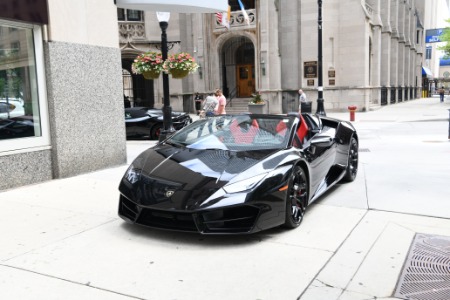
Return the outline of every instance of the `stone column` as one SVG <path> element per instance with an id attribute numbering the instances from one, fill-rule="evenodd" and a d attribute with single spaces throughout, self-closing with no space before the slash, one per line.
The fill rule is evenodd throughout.
<path id="1" fill-rule="evenodd" d="M 380 0 L 374 0 L 373 3 L 375 12 L 373 17 L 372 38 L 372 55 L 371 60 L 372 64 L 371 73 L 371 81 L 369 84 L 372 89 L 371 96 L 371 100 L 372 104 L 380 104 L 381 98 L 380 82 L 381 64 L 381 50 L 382 52 L 381 35 L 382 23 L 380 15 Z"/>
<path id="2" fill-rule="evenodd" d="M 259 14 L 259 21 L 257 27 L 257 33 L 259 36 L 259 53 L 255 54 L 258 59 L 257 63 L 261 65 L 261 61 L 264 61 L 265 72 L 261 67 L 259 76 L 260 80 L 260 90 L 267 91 L 265 99 L 269 101 L 269 105 L 268 109 L 270 113 L 282 113 L 282 94 L 279 92 L 282 88 L 282 67 L 282 60 L 280 56 L 280 27 L 283 20 L 280 16 L 280 8 L 281 4 L 266 0 L 259 1 L 259 9 L 257 6 L 257 11 Z"/>
<path id="3" fill-rule="evenodd" d="M 391 5 L 391 0 L 381 0 L 380 14 L 382 19 L 383 26 L 381 32 L 381 56 L 380 83 L 381 87 L 387 89 L 387 104 L 391 103 L 390 102 L 390 80 L 391 58 L 391 47 L 392 29 L 390 25 L 391 13 L 390 15 Z"/>
<path id="4" fill-rule="evenodd" d="M 398 23 L 399 9 L 398 0 L 393 0 L 390 7 L 391 9 L 390 13 L 391 13 L 390 23 L 392 31 L 391 38 L 391 59 L 390 74 L 391 96 L 393 100 L 394 98 L 396 103 L 398 100 L 398 95 L 397 91 L 398 83 L 398 69 L 399 61 L 398 57 L 399 51 L 399 44 Z"/>
<path id="5" fill-rule="evenodd" d="M 405 36 L 405 3 L 401 2 L 399 5 L 398 29 L 399 35 L 398 61 L 398 88 L 401 90 L 397 92 L 399 96 L 400 94 L 403 102 L 404 99 L 405 73 L 405 49 L 406 45 Z"/>
<path id="6" fill-rule="evenodd" d="M 382 49 L 381 36 L 381 26 L 373 26 L 373 38 L 372 45 L 373 49 L 372 64 L 372 77 L 371 81 L 372 91 L 372 103 L 376 104 L 380 104 L 381 99 L 380 98 L 380 86 L 381 64 L 381 53 Z"/>
<path id="7" fill-rule="evenodd" d="M 404 35 L 405 37 L 405 58 L 404 67 L 405 65 L 404 78 L 405 89 L 404 96 L 404 100 L 409 100 L 410 96 L 409 91 L 411 84 L 410 72 L 411 70 L 411 62 L 410 58 L 411 46 L 412 41 L 411 40 L 411 26 L 410 22 L 411 16 L 411 10 L 410 1 L 408 0 L 405 4 L 405 23 L 404 21 L 405 27 Z"/>

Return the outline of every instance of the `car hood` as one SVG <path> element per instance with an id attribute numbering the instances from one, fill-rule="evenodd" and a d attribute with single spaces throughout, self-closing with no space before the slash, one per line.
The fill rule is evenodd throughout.
<path id="1" fill-rule="evenodd" d="M 139 174 L 139 179 L 132 183 L 127 178 L 131 169 L 125 175 L 119 190 L 127 197 L 144 206 L 150 206 L 161 209 L 192 210 L 204 208 L 204 202 L 236 176 L 244 172 L 249 172 L 249 169 L 255 166 L 272 154 L 279 151 L 278 149 L 272 150 L 245 151 L 239 152 L 213 149 L 209 150 L 204 150 L 175 147 L 168 145 L 160 145 L 144 152 L 135 160 L 130 168 L 135 170 L 132 174 Z M 272 164 L 265 161 L 265 167 L 275 166 L 276 162 Z"/>

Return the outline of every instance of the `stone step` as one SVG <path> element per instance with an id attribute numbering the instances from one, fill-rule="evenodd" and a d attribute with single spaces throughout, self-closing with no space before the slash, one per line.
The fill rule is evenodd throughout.
<path id="1" fill-rule="evenodd" d="M 250 98 L 234 98 L 226 107 L 226 109 L 227 113 L 231 114 L 236 113 L 243 113 L 248 112 L 248 102 L 252 99 Z"/>

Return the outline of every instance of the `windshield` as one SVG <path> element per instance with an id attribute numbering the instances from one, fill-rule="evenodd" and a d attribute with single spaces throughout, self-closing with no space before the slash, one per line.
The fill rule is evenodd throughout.
<path id="1" fill-rule="evenodd" d="M 174 134 L 167 142 L 174 145 L 184 146 L 194 149 L 216 149 L 236 151 L 263 150 L 268 149 L 279 149 L 286 148 L 288 143 L 292 126 L 294 121 L 294 117 L 271 115 L 225 115 L 223 116 L 216 116 L 198 120 Z"/>

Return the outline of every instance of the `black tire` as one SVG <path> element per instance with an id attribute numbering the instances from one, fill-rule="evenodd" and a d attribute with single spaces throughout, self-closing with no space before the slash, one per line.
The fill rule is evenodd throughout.
<path id="1" fill-rule="evenodd" d="M 159 138 L 161 131 L 163 127 L 162 125 L 158 124 L 152 127 L 150 135 L 150 139 L 155 140 L 159 140 Z"/>
<path id="2" fill-rule="evenodd" d="M 350 182 L 354 181 L 357 175 L 358 169 L 358 162 L 359 158 L 358 147 L 358 142 L 354 136 L 352 136 L 350 141 L 348 157 L 348 162 L 346 172 L 343 178 L 343 181 Z"/>
<path id="3" fill-rule="evenodd" d="M 284 226 L 288 228 L 295 228 L 299 226 L 303 219 L 307 204 L 308 204 L 309 192 L 307 179 L 306 174 L 303 169 L 299 166 L 295 166 L 292 173 L 286 197 L 286 207 L 285 222 Z"/>

